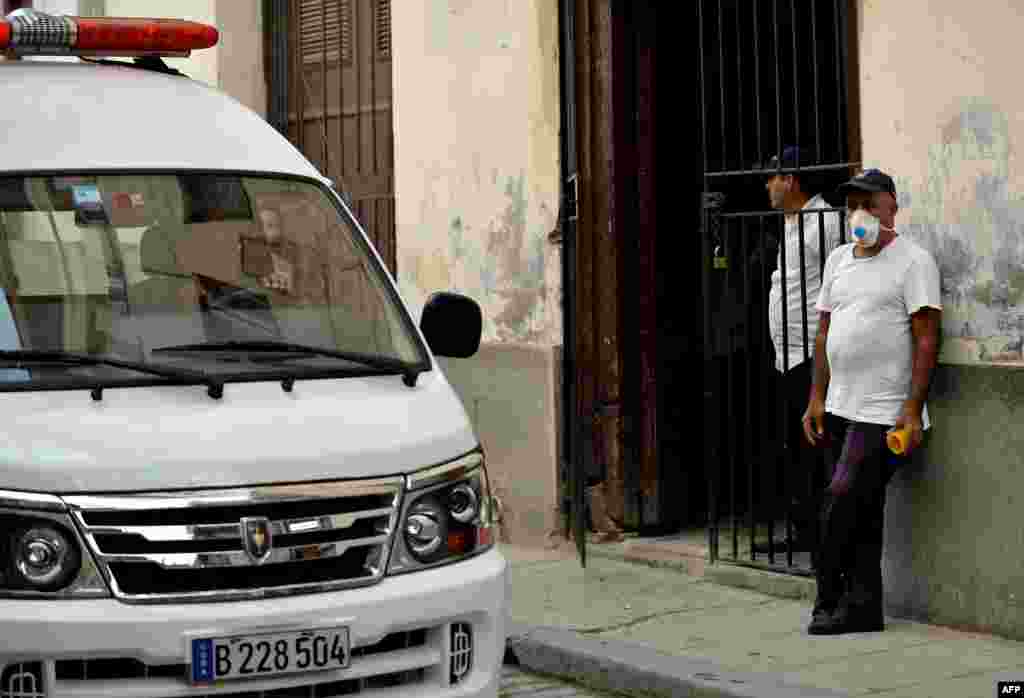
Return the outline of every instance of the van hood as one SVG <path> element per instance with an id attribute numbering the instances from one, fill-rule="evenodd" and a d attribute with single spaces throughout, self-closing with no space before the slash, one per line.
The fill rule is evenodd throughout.
<path id="1" fill-rule="evenodd" d="M 88 390 L 0 393 L 5 423 L 0 429 L 0 489 L 67 494 L 221 487 L 393 475 L 435 465 L 462 455 L 479 445 L 462 405 L 438 368 L 421 374 L 415 388 L 406 387 L 398 375 L 295 381 L 293 392 L 285 393 L 279 382 L 227 383 L 221 400 L 210 399 L 204 386 L 171 386 L 106 389 L 101 401 L 92 401 Z"/>

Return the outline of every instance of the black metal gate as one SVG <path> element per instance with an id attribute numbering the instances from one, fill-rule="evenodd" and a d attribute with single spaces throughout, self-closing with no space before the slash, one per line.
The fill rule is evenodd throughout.
<path id="1" fill-rule="evenodd" d="M 784 212 L 771 209 L 765 183 L 772 174 L 795 174 L 811 193 L 828 192 L 849 176 L 860 156 L 856 96 L 848 76 L 857 72 L 851 48 L 854 3 L 847 0 L 697 0 L 700 48 L 702 167 L 704 185 L 702 251 L 705 453 L 709 501 L 709 550 L 711 560 L 765 566 L 799 574 L 811 572 L 810 552 L 794 551 L 794 497 L 806 503 L 825 486 L 824 463 L 801 466 L 785 430 L 793 428 L 793 400 L 780 377 L 812 358 L 814 338 L 805 312 L 798 322 L 789 313 L 788 303 L 780 303 L 783 327 L 802 323 L 802 356 L 790 361 L 790 331 L 782 333 L 781 370 L 777 369 L 768 319 L 772 283 L 785 295 L 786 269 L 798 273 L 802 308 L 816 300 L 807 290 L 811 267 L 804 253 L 806 243 L 818 243 L 818 274 L 833 243 L 825 231 L 833 229 L 844 242 L 842 211 L 828 207 L 797 213 L 786 232 Z M 791 145 L 801 148 L 798 163 L 770 160 Z"/>

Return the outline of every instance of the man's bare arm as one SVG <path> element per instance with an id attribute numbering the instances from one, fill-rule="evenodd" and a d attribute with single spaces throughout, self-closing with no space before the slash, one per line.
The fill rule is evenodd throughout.
<path id="1" fill-rule="evenodd" d="M 909 446 L 906 453 L 910 453 L 919 446 L 923 440 L 923 412 L 937 360 L 940 346 L 941 311 L 935 308 L 925 307 L 911 315 L 911 327 L 913 339 L 912 360 L 912 371 L 910 393 L 904 404 L 902 412 L 896 423 L 895 428 L 906 428 L 909 436 Z"/>
<path id="2" fill-rule="evenodd" d="M 814 370 L 811 397 L 816 398 L 824 403 L 827 395 L 827 390 L 830 379 L 830 372 L 828 364 L 826 351 L 827 347 L 827 337 L 830 325 L 830 313 L 820 311 L 818 331 L 815 339 L 814 360 Z"/>
<path id="3" fill-rule="evenodd" d="M 910 395 L 905 404 L 905 411 L 911 411 L 915 414 L 921 415 L 927 398 L 940 347 L 941 311 L 934 308 L 927 307 L 919 310 L 911 316 L 911 327 L 913 339 L 913 363 Z"/>

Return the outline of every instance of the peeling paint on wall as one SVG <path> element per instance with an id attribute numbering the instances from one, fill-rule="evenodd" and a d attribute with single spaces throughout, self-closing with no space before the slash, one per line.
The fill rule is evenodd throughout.
<path id="1" fill-rule="evenodd" d="M 556 224 L 559 192 L 557 6 L 542 1 L 445 0 L 440 2 L 394 5 L 395 36 L 396 232 L 399 286 L 417 317 L 428 295 L 438 290 L 451 290 L 469 295 L 481 305 L 484 316 L 484 342 L 561 344 L 561 290 L 559 249 L 547 239 Z"/>
<path id="2" fill-rule="evenodd" d="M 939 126 L 940 140 L 929 148 L 926 179 L 920 185 L 909 177 L 896 177 L 903 222 L 900 231 L 919 241 L 935 255 L 941 274 L 944 309 L 944 361 L 1024 363 L 1024 195 L 1011 189 L 1010 174 L 1012 139 L 1010 120 L 997 106 L 979 97 L 964 98 L 957 113 Z"/>
<path id="3" fill-rule="evenodd" d="M 865 167 L 877 166 L 894 176 L 900 196 L 899 229 L 932 251 L 940 268 L 944 308 L 942 361 L 951 363 L 1024 364 L 1024 171 L 1021 144 L 1024 133 L 1024 97 L 1019 89 L 1018 37 L 1024 29 L 1024 19 L 1015 2 L 982 2 L 983 8 L 967 8 L 954 0 L 906 0 L 896 3 L 861 0 L 858 29 L 861 119 Z"/>

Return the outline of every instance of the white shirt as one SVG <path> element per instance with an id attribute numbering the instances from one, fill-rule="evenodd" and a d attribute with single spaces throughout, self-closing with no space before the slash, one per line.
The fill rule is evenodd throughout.
<path id="1" fill-rule="evenodd" d="M 794 368 L 805 360 L 803 318 L 807 316 L 807 358 L 813 358 L 815 337 L 817 333 L 818 321 L 815 305 L 821 285 L 820 271 L 822 258 L 838 246 L 841 237 L 838 213 L 811 213 L 817 209 L 832 208 L 818 195 L 808 201 L 798 215 L 788 216 L 784 230 L 785 252 L 786 324 L 788 331 L 784 331 L 782 306 L 782 286 L 783 262 L 781 244 L 776 269 L 772 275 L 769 297 L 769 330 L 775 348 L 776 368 L 781 372 Z M 806 269 L 806 305 L 802 302 L 800 264 L 800 218 L 803 218 L 804 248 L 804 265 Z M 821 238 L 819 230 L 822 221 L 825 227 L 825 255 L 820 252 Z M 788 336 L 788 365 L 784 363 L 783 335 Z"/>
<path id="2" fill-rule="evenodd" d="M 827 259 L 817 309 L 831 314 L 826 350 L 831 375 L 826 402 L 826 411 L 850 420 L 892 426 L 900 415 L 911 388 L 913 345 L 910 316 L 925 306 L 942 310 L 938 269 L 931 254 L 909 239 L 898 236 L 874 257 L 854 257 L 854 243 L 846 244 L 834 251 Z M 928 416 L 925 408 L 922 419 L 924 427 L 928 428 Z"/>

